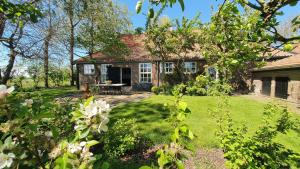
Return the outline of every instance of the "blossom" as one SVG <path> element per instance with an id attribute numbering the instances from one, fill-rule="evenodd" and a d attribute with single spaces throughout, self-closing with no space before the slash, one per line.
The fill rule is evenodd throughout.
<path id="1" fill-rule="evenodd" d="M 79 145 L 81 144 L 73 143 L 75 144 L 71 143 L 69 144 L 68 145 L 68 151 L 72 153 L 77 153 L 82 150 L 82 146 Z"/>
<path id="2" fill-rule="evenodd" d="M 26 99 L 24 103 L 22 103 L 23 106 L 32 107 L 33 101 L 32 99 Z"/>
<path id="3" fill-rule="evenodd" d="M 13 153 L 3 154 L 5 153 L 0 153 L 0 169 L 6 168 L 7 166 L 7 168 L 11 167 L 11 166 L 13 162 L 13 158 L 14 160 L 15 156 Z"/>
<path id="4" fill-rule="evenodd" d="M 52 151 L 48 154 L 50 158 L 54 159 L 60 155 L 61 153 L 61 146 L 60 145 L 52 149 Z"/>
<path id="5" fill-rule="evenodd" d="M 9 88 L 8 88 L 4 85 L 0 85 L 0 99 L 4 98 L 5 96 L 13 92 L 15 88 L 13 87 L 15 86 L 13 86 Z"/>
<path id="6" fill-rule="evenodd" d="M 96 100 L 98 101 L 93 101 L 88 105 L 85 107 L 81 104 L 80 107 L 80 109 L 83 114 L 86 118 L 91 118 L 97 115 L 102 115 L 102 117 L 105 113 L 110 111 L 110 105 L 105 102 L 106 101 L 100 100 Z"/>

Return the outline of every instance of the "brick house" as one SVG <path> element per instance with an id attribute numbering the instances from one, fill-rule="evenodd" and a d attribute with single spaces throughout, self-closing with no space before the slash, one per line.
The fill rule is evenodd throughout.
<path id="1" fill-rule="evenodd" d="M 100 52 L 95 53 L 90 56 L 83 57 L 75 61 L 77 73 L 77 85 L 78 89 L 82 89 L 86 83 L 92 85 L 98 83 L 104 83 L 108 80 L 110 80 L 114 83 L 124 83 L 131 90 L 150 90 L 151 86 L 158 85 L 162 82 L 161 75 L 162 71 L 161 60 L 157 58 L 151 56 L 149 52 L 145 49 L 144 40 L 145 36 L 142 34 L 140 35 L 128 35 L 122 36 L 121 40 L 127 45 L 131 52 L 128 56 L 120 57 L 111 57 L 107 56 Z M 182 64 L 183 68 L 185 74 L 190 76 L 203 73 L 204 71 L 204 66 L 206 63 L 203 57 L 195 51 L 190 51 L 187 55 Z M 172 73 L 174 68 L 174 64 L 180 60 L 175 57 L 173 57 L 165 62 L 165 73 L 167 74 Z"/>
<path id="2" fill-rule="evenodd" d="M 264 67 L 254 69 L 252 73 L 253 74 L 252 81 L 253 90 L 255 94 L 260 95 L 264 95 L 283 99 L 287 99 L 288 101 L 300 104 L 300 50 L 300 46 L 298 46 L 291 52 L 286 52 L 280 51 L 281 58 L 268 62 Z"/>

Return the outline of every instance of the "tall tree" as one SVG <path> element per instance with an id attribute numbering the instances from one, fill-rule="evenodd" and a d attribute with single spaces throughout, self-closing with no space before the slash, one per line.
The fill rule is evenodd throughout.
<path id="1" fill-rule="evenodd" d="M 68 29 L 67 33 L 68 37 L 68 48 L 69 52 L 70 72 L 70 85 L 73 86 L 75 78 L 74 77 L 73 63 L 74 59 L 75 37 L 75 32 L 77 27 L 80 23 L 82 19 L 83 14 L 85 5 L 86 5 L 84 1 L 80 0 L 63 0 L 60 6 L 63 10 L 67 18 Z"/>
<path id="2" fill-rule="evenodd" d="M 108 0 L 95 0 L 97 1 L 90 0 L 86 0 L 86 7 L 82 22 L 79 28 L 79 32 L 77 38 L 78 44 L 81 48 L 85 49 L 90 56 L 97 51 L 101 51 L 109 55 L 114 56 L 119 56 L 123 54 L 128 52 L 126 47 L 119 39 L 119 35 L 127 31 L 130 25 L 130 23 L 127 17 L 127 10 L 112 1 Z"/>

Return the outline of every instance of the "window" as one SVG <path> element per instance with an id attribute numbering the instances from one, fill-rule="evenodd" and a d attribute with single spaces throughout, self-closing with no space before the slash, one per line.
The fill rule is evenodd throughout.
<path id="1" fill-rule="evenodd" d="M 174 66 L 173 62 L 165 62 L 165 66 L 164 69 L 165 67 L 165 72 L 166 74 L 171 73 L 173 73 Z M 162 74 L 162 62 L 160 65 L 160 71 Z"/>
<path id="2" fill-rule="evenodd" d="M 184 73 L 196 73 L 196 62 L 184 62 Z"/>
<path id="3" fill-rule="evenodd" d="M 152 64 L 150 63 L 140 63 L 139 66 L 139 70 L 140 78 L 139 76 L 140 83 L 151 83 L 152 81 Z"/>
<path id="4" fill-rule="evenodd" d="M 101 83 L 105 83 L 108 79 L 109 81 L 108 77 L 107 68 L 111 66 L 111 64 L 101 64 L 101 70 L 100 68 L 101 76 L 101 80 L 100 78 L 101 82 Z"/>
<path id="5" fill-rule="evenodd" d="M 213 79 L 217 79 L 217 72 L 216 68 L 212 67 L 209 67 L 208 69 L 208 73 L 209 77 L 211 77 Z"/>
<path id="6" fill-rule="evenodd" d="M 94 75 L 95 73 L 95 68 L 94 64 L 84 64 L 84 74 L 87 75 Z"/>

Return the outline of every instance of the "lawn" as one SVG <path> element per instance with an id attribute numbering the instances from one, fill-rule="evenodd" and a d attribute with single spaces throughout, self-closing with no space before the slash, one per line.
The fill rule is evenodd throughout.
<path id="1" fill-rule="evenodd" d="M 111 113 L 111 117 L 112 121 L 121 118 L 136 118 L 138 123 L 141 134 L 151 140 L 156 144 L 165 142 L 169 139 L 168 134 L 171 129 L 167 119 L 169 112 L 164 107 L 163 103 L 173 103 L 173 97 L 171 96 L 155 95 L 147 99 L 137 102 L 121 105 L 113 109 Z M 218 143 L 215 136 L 216 126 L 216 122 L 208 110 L 217 107 L 218 97 L 204 97 L 186 96 L 182 99 L 187 102 L 192 112 L 187 121 L 193 131 L 197 136 L 193 143 L 197 147 L 202 147 L 211 148 L 218 147 Z M 237 96 L 229 97 L 230 110 L 235 124 L 245 124 L 251 132 L 255 131 L 262 123 L 262 115 L 263 109 L 266 104 L 258 101 L 251 100 L 247 98 Z M 297 152 L 300 153 L 300 133 L 295 131 L 290 131 L 287 136 L 279 136 L 276 140 Z M 293 117 L 300 119 L 299 115 L 294 114 Z"/>

